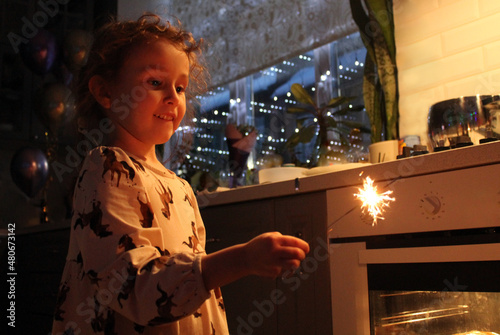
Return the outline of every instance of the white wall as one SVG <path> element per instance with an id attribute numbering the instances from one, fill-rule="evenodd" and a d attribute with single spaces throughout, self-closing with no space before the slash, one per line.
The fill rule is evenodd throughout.
<path id="1" fill-rule="evenodd" d="M 395 35 L 397 50 L 397 63 L 399 74 L 400 104 L 400 136 L 420 135 L 423 142 L 427 142 L 427 115 L 430 106 L 439 101 L 464 96 L 480 94 L 500 94 L 500 0 L 394 0 Z"/>

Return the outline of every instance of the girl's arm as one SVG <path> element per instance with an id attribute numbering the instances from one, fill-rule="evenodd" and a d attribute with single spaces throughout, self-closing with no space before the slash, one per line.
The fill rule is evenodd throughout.
<path id="1" fill-rule="evenodd" d="M 304 259 L 309 250 L 309 245 L 303 240 L 290 236 L 285 236 L 277 232 L 263 234 L 258 236 L 246 243 L 237 245 L 223 249 L 205 256 L 201 259 L 202 274 L 204 283 L 207 291 L 230 283 L 248 275 L 256 275 L 275 278 L 281 273 L 290 269 L 297 269 L 300 265 L 300 261 Z"/>

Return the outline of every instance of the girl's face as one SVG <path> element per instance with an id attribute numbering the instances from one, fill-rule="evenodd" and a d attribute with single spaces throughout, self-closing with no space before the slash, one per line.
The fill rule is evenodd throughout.
<path id="1" fill-rule="evenodd" d="M 132 146 L 132 148 L 123 148 L 131 150 L 136 147 L 146 148 L 167 142 L 175 132 L 186 112 L 186 100 L 185 93 L 189 80 L 189 73 L 190 65 L 187 55 L 165 40 L 159 40 L 149 44 L 134 48 L 126 59 L 116 79 L 109 87 L 110 103 L 109 116 L 116 126 L 114 141 L 126 146 Z"/>

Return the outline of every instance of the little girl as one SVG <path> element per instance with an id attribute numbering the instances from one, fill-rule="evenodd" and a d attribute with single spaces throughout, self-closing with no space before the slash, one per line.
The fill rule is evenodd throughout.
<path id="1" fill-rule="evenodd" d="M 195 41 L 191 34 L 153 15 L 146 15 L 135 21 L 109 23 L 96 32 L 94 44 L 87 63 L 80 76 L 80 85 L 77 91 L 77 113 L 81 131 L 100 131 L 106 146 L 98 146 L 89 152 L 84 162 L 75 188 L 70 243 L 54 317 L 53 334 L 229 334 L 219 287 L 248 275 L 275 277 L 285 271 L 299 267 L 310 247 L 302 240 L 275 232 L 261 235 L 244 244 L 238 245 L 207 255 L 205 251 L 205 230 L 195 197 L 189 184 L 164 167 L 156 158 L 155 145 L 167 142 L 177 129 L 186 112 L 186 100 L 205 83 L 205 69 L 201 63 L 201 41 Z"/>

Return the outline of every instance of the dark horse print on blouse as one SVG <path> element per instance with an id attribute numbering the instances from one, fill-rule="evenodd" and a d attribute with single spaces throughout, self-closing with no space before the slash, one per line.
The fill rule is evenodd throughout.
<path id="1" fill-rule="evenodd" d="M 112 182 L 116 173 L 117 175 L 117 188 L 119 185 L 120 180 L 122 172 L 125 176 L 125 177 L 133 181 L 135 174 L 135 170 L 129 166 L 127 162 L 123 161 L 119 162 L 116 157 L 116 155 L 114 151 L 106 147 L 103 151 L 103 155 L 105 159 L 103 163 L 103 168 L 102 179 L 109 170 L 110 172 Z"/>
<path id="2" fill-rule="evenodd" d="M 137 199 L 140 205 L 140 212 L 143 218 L 144 219 L 140 219 L 141 226 L 144 228 L 151 228 L 152 226 L 153 221 L 154 217 L 154 214 L 151 208 L 151 204 L 149 201 L 143 202 L 139 199 L 140 194 L 138 194 Z"/>
<path id="3" fill-rule="evenodd" d="M 196 230 L 196 226 L 194 222 L 191 222 L 191 224 L 193 235 L 188 237 L 189 242 L 183 241 L 182 244 L 183 244 L 191 248 L 193 248 L 192 249 L 194 253 L 198 253 L 202 252 L 202 250 L 198 250 L 198 247 L 200 244 L 199 240 L 197 236 Z"/>
<path id="4" fill-rule="evenodd" d="M 137 270 L 138 269 L 134 267 L 132 263 L 128 263 L 127 273 L 127 277 L 121 288 L 117 298 L 119 304 L 123 309 L 123 306 L 121 302 L 121 300 L 127 300 L 130 294 L 133 290 L 135 285 Z"/>
<path id="5" fill-rule="evenodd" d="M 169 295 L 161 289 L 159 282 L 157 285 L 157 290 L 161 293 L 161 297 L 156 300 L 157 311 L 159 316 L 151 320 L 148 324 L 152 326 L 175 321 L 180 318 L 172 315 L 172 308 L 177 306 L 172 300 L 174 294 Z"/>
<path id="6" fill-rule="evenodd" d="M 161 192 L 157 190 L 163 205 L 162 212 L 165 218 L 170 219 L 170 209 L 169 204 L 173 204 L 173 196 L 171 191 L 168 185 L 166 190 L 165 188 L 161 182 L 159 183 L 162 189 L 162 192 Z"/>
<path id="7" fill-rule="evenodd" d="M 144 271 L 152 272 L 153 267 L 158 268 L 162 267 L 163 266 L 170 266 L 175 263 L 175 259 L 166 259 L 163 257 L 159 257 L 153 259 L 140 269 L 140 274 Z M 170 252 L 166 249 L 162 251 L 159 247 L 155 247 L 159 252 L 161 256 L 171 256 Z"/>
<path id="8" fill-rule="evenodd" d="M 103 213 L 100 207 L 101 203 L 100 201 L 94 201 L 92 204 L 92 210 L 87 213 L 77 213 L 79 217 L 75 221 L 73 229 L 74 231 L 79 225 L 83 230 L 85 226 L 89 226 L 91 230 L 95 233 L 95 235 L 101 238 L 106 237 L 113 234 L 112 232 L 107 230 L 109 228 L 109 224 L 103 224 L 102 219 Z"/>
<path id="9" fill-rule="evenodd" d="M 77 181 L 77 185 L 78 189 L 81 189 L 82 187 L 82 182 L 84 178 L 84 177 L 88 170 L 83 170 L 80 175 Z"/>
<path id="10" fill-rule="evenodd" d="M 89 279 L 90 283 L 93 285 L 99 286 L 99 282 L 102 281 L 102 278 L 99 278 L 98 273 L 94 270 L 90 269 L 86 274 Z"/>
<path id="11" fill-rule="evenodd" d="M 114 330 L 115 322 L 115 315 L 113 310 L 109 309 L 105 309 L 101 312 L 100 304 L 97 298 L 94 297 L 95 309 L 94 307 L 95 314 L 95 318 L 91 318 L 91 324 L 92 328 L 96 333 L 100 332 L 104 332 L 104 334 L 116 334 Z"/>
<path id="12" fill-rule="evenodd" d="M 62 308 L 63 303 L 66 301 L 67 295 L 70 289 L 66 284 L 67 283 L 62 283 L 60 288 L 59 291 L 57 299 L 55 308 L 54 319 L 59 321 L 63 321 L 63 317 L 61 316 L 66 312 Z"/>
<path id="13" fill-rule="evenodd" d="M 145 172 L 146 171 L 143 165 L 138 161 L 132 157 L 129 156 L 130 160 L 133 162 L 136 167 L 137 168 L 141 170 L 143 172 Z"/>
<path id="14" fill-rule="evenodd" d="M 128 234 L 124 234 L 120 239 L 118 244 L 119 248 L 124 248 L 124 250 L 125 252 L 136 248 L 136 246 L 133 242 L 133 240 Z"/>

